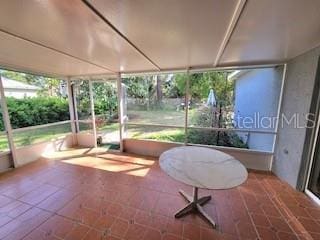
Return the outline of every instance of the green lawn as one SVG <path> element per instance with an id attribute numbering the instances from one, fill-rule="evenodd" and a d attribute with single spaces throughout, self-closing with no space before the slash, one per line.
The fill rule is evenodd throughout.
<path id="1" fill-rule="evenodd" d="M 185 117 L 185 113 L 184 111 L 164 110 L 157 110 L 141 111 L 135 110 L 137 111 L 129 110 L 128 112 L 129 122 L 139 123 L 144 124 L 154 124 L 173 125 L 184 126 Z"/>
<path id="2" fill-rule="evenodd" d="M 168 125 L 179 126 L 183 128 L 169 128 L 165 127 L 145 126 L 127 126 L 127 137 L 137 139 L 149 139 L 162 141 L 179 142 L 184 142 L 185 138 L 184 126 L 185 122 L 185 112 L 182 110 L 178 111 L 174 110 L 147 110 L 149 111 L 135 110 L 137 111 L 130 110 L 128 113 L 129 119 L 129 123 L 150 124 L 155 124 Z M 194 110 L 190 110 L 191 115 Z"/>
<path id="3" fill-rule="evenodd" d="M 145 126 L 128 126 L 127 129 L 127 136 L 128 138 L 141 139 L 149 139 L 162 141 L 179 142 L 184 142 L 184 136 L 185 136 L 183 128 L 165 128 L 161 127 Z"/>
<path id="4" fill-rule="evenodd" d="M 16 147 L 19 147 L 29 145 L 36 143 L 52 140 L 53 139 L 64 135 L 67 133 L 71 132 L 71 130 L 70 123 L 65 123 L 65 124 L 43 128 L 31 130 L 27 130 L 22 132 L 17 132 L 13 134 L 14 142 Z M 8 149 L 8 143 L 6 135 L 1 135 L 0 138 L 0 151 L 4 151 Z"/>
<path id="5" fill-rule="evenodd" d="M 150 124 L 155 124 L 168 125 L 179 126 L 183 127 L 185 122 L 185 111 L 165 110 L 150 110 L 146 111 L 138 110 L 128 110 L 129 123 Z M 150 139 L 162 141 L 180 142 L 184 142 L 184 128 L 168 128 L 164 127 L 144 126 L 127 126 L 127 137 L 137 139 Z"/>

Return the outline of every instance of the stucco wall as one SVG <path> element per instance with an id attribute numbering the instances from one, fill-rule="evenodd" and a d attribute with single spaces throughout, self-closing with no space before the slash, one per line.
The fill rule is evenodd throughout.
<path id="1" fill-rule="evenodd" d="M 281 113 L 288 117 L 292 116 L 292 114 L 299 113 L 299 122 L 301 126 L 306 124 L 305 116 L 309 111 L 311 100 L 317 65 L 318 58 L 320 54 L 320 46 L 306 53 L 295 58 L 288 62 L 286 78 L 284 87 L 283 98 L 281 109 Z M 278 138 L 276 144 L 276 148 L 272 171 L 278 176 L 294 187 L 297 185 L 297 181 L 303 149 L 304 141 L 306 132 L 306 128 L 296 128 L 291 125 L 293 124 L 280 124 L 279 127 Z"/>
<path id="2" fill-rule="evenodd" d="M 241 121 L 237 123 L 240 128 L 247 128 L 254 130 L 274 131 L 274 128 L 272 118 L 277 116 L 278 105 L 280 93 L 282 78 L 283 67 L 277 67 L 275 68 L 256 69 L 247 71 L 236 79 L 235 84 L 235 120 L 241 120 L 237 117 L 242 117 L 242 119 L 249 117 L 256 120 L 254 124 L 249 124 L 250 126 L 245 126 Z M 238 134 L 244 139 L 242 140 L 247 141 L 250 149 L 266 151 L 272 151 L 272 148 L 274 139 L 274 135 L 255 133 L 250 133 L 247 140 L 247 134 Z"/>

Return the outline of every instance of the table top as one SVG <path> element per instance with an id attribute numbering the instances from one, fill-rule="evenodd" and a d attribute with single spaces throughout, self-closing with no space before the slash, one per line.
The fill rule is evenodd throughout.
<path id="1" fill-rule="evenodd" d="M 238 186 L 246 180 L 248 175 L 246 168 L 237 160 L 233 157 L 220 151 L 204 147 L 184 146 L 173 148 L 161 154 L 159 161 L 161 169 L 173 178 L 190 186 L 208 189 L 226 189 Z"/>

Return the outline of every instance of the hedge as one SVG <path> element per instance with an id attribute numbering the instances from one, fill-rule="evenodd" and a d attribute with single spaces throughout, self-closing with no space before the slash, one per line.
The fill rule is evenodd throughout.
<path id="1" fill-rule="evenodd" d="M 18 99 L 11 97 L 7 97 L 6 99 L 12 128 L 19 128 L 38 125 L 68 120 L 70 119 L 69 112 L 69 108 L 67 99 L 62 98 L 58 97 L 39 97 Z M 0 128 L 3 132 L 4 127 L 2 118 L 1 114 Z"/>

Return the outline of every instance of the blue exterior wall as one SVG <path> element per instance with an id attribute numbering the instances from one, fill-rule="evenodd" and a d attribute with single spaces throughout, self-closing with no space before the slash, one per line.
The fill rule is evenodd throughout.
<path id="1" fill-rule="evenodd" d="M 238 128 L 247 128 L 254 130 L 274 131 L 274 126 L 272 118 L 277 116 L 279 98 L 281 89 L 283 67 L 277 67 L 275 68 L 269 68 L 248 70 L 241 74 L 241 71 L 235 82 L 235 107 L 234 111 L 235 115 L 235 120 L 237 123 Z M 272 151 L 272 148 L 274 140 L 274 135 L 269 134 L 255 133 L 246 134 L 238 133 L 238 134 L 243 140 L 247 142 L 250 149 L 266 151 Z M 254 124 L 246 124 L 250 126 L 245 126 L 243 120 L 239 121 L 240 117 L 244 118 L 249 117 L 254 120 Z M 269 118 L 262 120 L 264 116 Z"/>

